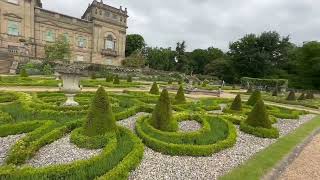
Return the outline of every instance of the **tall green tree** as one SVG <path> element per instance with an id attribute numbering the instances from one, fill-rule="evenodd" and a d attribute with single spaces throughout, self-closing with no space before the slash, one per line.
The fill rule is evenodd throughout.
<path id="1" fill-rule="evenodd" d="M 131 35 L 127 35 L 126 40 L 126 49 L 125 53 L 126 57 L 130 56 L 133 53 L 138 50 L 141 50 L 146 46 L 144 38 L 141 35 L 137 34 L 129 34 Z"/>
<path id="2" fill-rule="evenodd" d="M 292 60 L 295 65 L 297 72 L 291 76 L 291 81 L 294 81 L 294 86 L 299 88 L 310 89 L 320 89 L 320 80 L 319 82 L 320 76 L 320 42 L 315 41 L 311 41 L 311 42 L 304 43 L 302 47 L 296 48 L 294 52 L 293 51 L 294 56 L 293 60 Z"/>
<path id="3" fill-rule="evenodd" d="M 70 44 L 66 38 L 62 36 L 59 36 L 57 40 L 54 42 L 46 45 L 44 49 L 45 49 L 45 53 L 46 59 L 47 61 L 62 60 L 70 60 L 71 54 Z"/>
<path id="4" fill-rule="evenodd" d="M 238 78 L 246 76 L 249 77 L 258 77 L 256 78 L 266 77 L 270 76 L 284 66 L 288 60 L 289 56 L 289 51 L 292 45 L 289 41 L 289 37 L 282 37 L 276 32 L 263 32 L 261 35 L 249 34 L 245 36 L 239 40 L 235 42 L 230 44 L 229 48 L 230 48 L 229 54 L 233 63 L 232 63 L 237 74 Z"/>
<path id="5" fill-rule="evenodd" d="M 127 67 L 141 68 L 145 66 L 146 62 L 146 60 L 144 56 L 143 55 L 140 50 L 138 50 L 134 52 L 128 57 L 125 57 L 127 58 L 123 61 L 122 62 L 123 65 Z"/>
<path id="6" fill-rule="evenodd" d="M 176 53 L 170 48 L 155 48 L 147 47 L 146 49 L 145 47 L 146 64 L 149 65 L 150 68 L 158 70 L 171 71 L 172 71 L 176 70 L 176 66 L 175 57 Z"/>

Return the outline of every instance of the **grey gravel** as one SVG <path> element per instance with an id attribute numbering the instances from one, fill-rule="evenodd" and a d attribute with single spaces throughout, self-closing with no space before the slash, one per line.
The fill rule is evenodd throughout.
<path id="1" fill-rule="evenodd" d="M 144 115 L 146 115 L 149 113 L 140 112 L 142 113 L 138 113 L 134 116 L 132 116 L 128 118 L 117 122 L 117 124 L 127 128 L 131 130 L 132 131 L 136 130 L 135 129 L 135 124 L 138 118 Z"/>
<path id="2" fill-rule="evenodd" d="M 265 139 L 257 137 L 241 132 L 237 126 L 238 139 L 234 147 L 225 150 L 217 153 L 209 157 L 174 156 L 164 155 L 149 148 L 145 147 L 144 157 L 138 168 L 132 172 L 129 178 L 131 180 L 152 180 L 156 179 L 175 180 L 182 180 L 207 179 L 209 180 L 216 179 L 220 176 L 223 175 L 244 162 L 256 153 L 264 149 L 276 141 L 275 139 Z M 283 136 L 291 132 L 304 123 L 312 119 L 315 115 L 307 115 L 305 116 L 301 116 L 299 120 L 279 120 L 275 127 L 278 127 L 280 131 L 280 135 Z M 119 123 L 128 127 L 127 123 L 129 123 L 130 127 L 134 127 L 137 116 L 134 117 Z"/>
<path id="3" fill-rule="evenodd" d="M 52 165 L 65 164 L 70 163 L 77 160 L 81 160 L 88 159 L 101 153 L 102 151 L 101 149 L 95 150 L 91 150 L 79 148 L 75 145 L 70 142 L 70 135 L 68 135 L 52 143 L 41 148 L 37 153 L 32 159 L 28 160 L 27 165 L 29 165 L 35 167 L 44 167 Z"/>
<path id="4" fill-rule="evenodd" d="M 3 165 L 5 161 L 7 154 L 12 146 L 18 141 L 22 138 L 25 137 L 25 134 L 20 134 L 18 135 L 12 135 L 5 137 L 0 137 L 0 165 Z"/>
<path id="5" fill-rule="evenodd" d="M 234 147 L 225 150 L 208 157 L 171 156 L 162 154 L 146 147 L 143 160 L 137 169 L 131 173 L 129 180 L 146 180 L 163 179 L 167 180 L 176 179 L 180 180 L 207 179 L 215 179 L 241 164 L 253 155 L 277 141 L 274 139 L 265 139 L 256 137 L 239 131 L 239 127 L 237 127 L 237 131 L 238 135 L 237 142 Z M 102 150 L 91 150 L 81 149 L 74 145 L 69 140 L 70 136 L 66 136 L 40 149 L 34 158 L 28 161 L 28 164 L 35 167 L 41 167 L 56 164 L 63 164 L 82 159 L 87 159 L 99 154 Z M 291 132 L 304 123 L 312 119 L 315 115 L 308 115 L 304 116 L 301 116 L 299 120 L 279 120 L 275 127 L 279 128 L 281 136 L 283 136 Z M 0 143 L 1 147 L 0 153 L 2 160 L 10 146 L 24 135 L 18 135 L 16 136 L 9 136 L 5 138 L 0 138 Z M 117 123 L 134 131 L 134 126 L 137 119 L 146 113 L 141 113 Z M 194 123 L 188 123 L 182 125 L 184 126 L 190 125 L 195 127 Z M 190 127 L 185 127 L 183 128 L 194 129 Z"/>
<path id="6" fill-rule="evenodd" d="M 202 125 L 196 121 L 194 120 L 187 120 L 189 121 L 185 121 L 179 122 L 179 131 L 182 132 L 192 132 L 200 130 L 202 127 Z"/>

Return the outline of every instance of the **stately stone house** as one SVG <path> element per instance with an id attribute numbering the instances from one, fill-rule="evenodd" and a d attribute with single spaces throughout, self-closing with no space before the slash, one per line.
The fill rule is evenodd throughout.
<path id="1" fill-rule="evenodd" d="M 53 42 L 58 38 L 62 36 L 68 40 L 71 46 L 72 52 L 71 61 L 79 61 L 111 65 L 120 65 L 125 56 L 125 47 L 127 23 L 127 9 L 117 8 L 104 4 L 102 0 L 94 0 L 88 7 L 81 18 L 77 18 L 43 9 L 41 0 L 0 0 L 0 67 L 0 71 L 11 65 L 1 62 L 1 60 L 10 59 L 28 58 L 41 59 L 45 57 L 44 46 Z"/>

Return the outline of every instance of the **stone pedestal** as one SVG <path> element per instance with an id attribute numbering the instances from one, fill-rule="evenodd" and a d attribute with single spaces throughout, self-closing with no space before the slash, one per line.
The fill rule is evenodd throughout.
<path id="1" fill-rule="evenodd" d="M 66 94 L 67 100 L 63 105 L 64 106 L 79 106 L 79 103 L 74 100 L 74 96 L 77 94 Z"/>

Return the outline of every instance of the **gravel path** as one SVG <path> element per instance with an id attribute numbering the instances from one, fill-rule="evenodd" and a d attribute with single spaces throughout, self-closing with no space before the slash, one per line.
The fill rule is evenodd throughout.
<path id="1" fill-rule="evenodd" d="M 210 157 L 200 157 L 178 156 L 172 156 L 164 155 L 146 147 L 143 160 L 139 167 L 133 172 L 131 174 L 129 178 L 131 180 L 145 180 L 162 179 L 169 180 L 173 179 L 178 180 L 208 179 L 209 180 L 216 179 L 249 159 L 251 156 L 267 147 L 277 140 L 271 139 L 266 139 L 260 138 L 241 132 L 237 126 L 238 139 L 235 146 L 215 154 Z M 281 137 L 291 132 L 304 123 L 312 119 L 314 115 L 301 116 L 300 120 L 279 120 L 275 126 L 279 128 Z M 135 127 L 133 126 L 138 116 L 135 116 L 119 123 L 125 126 Z M 128 122 L 131 125 L 127 125 Z"/>
<path id="2" fill-rule="evenodd" d="M 70 142 L 70 135 L 68 135 L 52 143 L 41 148 L 37 153 L 32 159 L 28 160 L 27 164 L 34 167 L 43 167 L 52 165 L 63 164 L 71 163 L 72 162 L 78 160 L 88 159 L 94 156 L 99 154 L 102 150 L 90 150 L 78 148 L 78 147 Z"/>
<path id="3" fill-rule="evenodd" d="M 179 122 L 179 131 L 182 132 L 192 132 L 200 130 L 202 127 L 202 125 L 196 121 L 194 120 L 188 120 L 190 121 L 185 121 Z"/>
<path id="4" fill-rule="evenodd" d="M 6 158 L 6 156 L 11 147 L 19 140 L 25 136 L 25 134 L 22 134 L 18 135 L 13 135 L 5 137 L 0 138 L 0 166 L 3 165 Z"/>
<path id="5" fill-rule="evenodd" d="M 307 180 L 320 179 L 320 152 L 319 154 L 320 148 L 320 135 L 316 135 L 312 140 L 302 151 L 298 157 L 294 160 L 292 164 L 289 165 L 280 177 L 279 179 L 284 180 L 303 179 Z"/>

